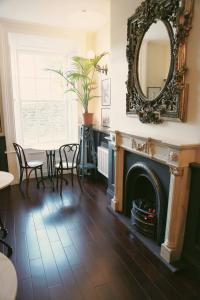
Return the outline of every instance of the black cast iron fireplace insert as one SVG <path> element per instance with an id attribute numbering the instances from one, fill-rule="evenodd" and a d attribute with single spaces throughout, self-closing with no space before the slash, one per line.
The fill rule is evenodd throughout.
<path id="1" fill-rule="evenodd" d="M 165 226 L 166 220 L 166 201 L 163 193 L 162 186 L 158 177 L 153 170 L 148 167 L 147 164 L 141 162 L 137 162 L 130 168 L 127 174 L 125 184 L 125 190 L 124 213 L 125 215 L 131 218 L 132 225 L 142 234 L 149 237 L 154 240 L 159 244 L 163 243 L 164 237 Z"/>

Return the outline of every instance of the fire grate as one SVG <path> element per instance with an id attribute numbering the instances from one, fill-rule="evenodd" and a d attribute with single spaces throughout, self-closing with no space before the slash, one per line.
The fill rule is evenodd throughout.
<path id="1" fill-rule="evenodd" d="M 143 234 L 154 239 L 156 238 L 157 226 L 157 217 L 155 204 L 150 201 L 146 199 L 138 199 L 133 201 L 133 206 L 131 212 L 131 214 L 132 224 L 136 226 L 137 230 Z"/>

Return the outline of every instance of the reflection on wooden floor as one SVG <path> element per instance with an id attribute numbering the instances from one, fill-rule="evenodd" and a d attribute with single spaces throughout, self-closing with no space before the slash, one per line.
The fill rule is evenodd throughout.
<path id="1" fill-rule="evenodd" d="M 49 299 L 66 300 L 76 300 L 80 299 L 103 300 L 166 299 L 199 299 L 200 291 L 200 285 L 182 272 L 176 275 L 172 274 L 167 270 L 131 236 L 125 227 L 107 210 L 108 200 L 105 195 L 106 190 L 103 184 L 91 182 L 85 179 L 84 186 L 84 193 L 81 193 L 77 181 L 73 189 L 70 183 L 63 190 L 63 198 L 60 197 L 59 192 L 52 192 L 50 187 L 37 190 L 35 182 L 30 182 L 29 198 L 23 197 L 17 185 L 0 192 L 0 212 L 9 230 L 7 241 L 13 246 L 14 252 L 12 259 L 17 271 L 18 279 L 18 294 L 17 299 L 30 300 L 34 299 L 41 300 Z"/>

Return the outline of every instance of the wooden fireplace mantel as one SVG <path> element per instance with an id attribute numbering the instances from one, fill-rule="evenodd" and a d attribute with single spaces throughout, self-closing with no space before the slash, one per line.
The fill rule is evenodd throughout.
<path id="1" fill-rule="evenodd" d="M 200 162 L 200 144 L 188 144 L 184 145 L 173 142 L 165 141 L 129 134 L 122 132 L 116 131 L 111 133 L 111 140 L 112 146 L 115 152 L 116 159 L 115 160 L 115 193 L 111 205 L 114 211 L 122 212 L 123 207 L 124 159 L 124 151 L 129 151 L 159 162 L 169 166 L 170 174 L 170 184 L 168 200 L 167 218 L 164 243 L 161 246 L 161 250 L 160 255 L 169 263 L 179 260 L 182 252 L 188 204 L 188 200 L 190 180 L 190 171 L 189 167 L 190 163 Z"/>

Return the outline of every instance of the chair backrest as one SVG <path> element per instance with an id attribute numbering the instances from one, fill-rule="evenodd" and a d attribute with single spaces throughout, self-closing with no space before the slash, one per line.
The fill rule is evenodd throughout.
<path id="1" fill-rule="evenodd" d="M 75 167 L 77 163 L 77 159 L 79 155 L 79 144 L 73 143 L 72 144 L 68 144 L 62 145 L 59 149 L 60 162 L 60 166 L 62 166 L 62 163 L 65 162 L 66 164 L 66 168 L 68 168 Z M 70 162 L 70 166 L 69 164 Z"/>
<path id="2" fill-rule="evenodd" d="M 26 167 L 27 166 L 27 162 L 24 150 L 19 144 L 15 143 L 13 143 L 14 148 L 17 156 L 20 168 L 22 167 Z"/>

